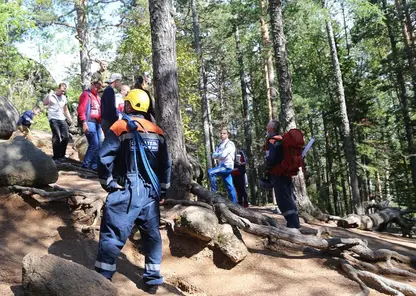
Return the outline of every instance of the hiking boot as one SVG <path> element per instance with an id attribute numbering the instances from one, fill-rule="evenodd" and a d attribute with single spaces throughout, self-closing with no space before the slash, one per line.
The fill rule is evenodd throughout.
<path id="1" fill-rule="evenodd" d="M 145 292 L 147 292 L 149 294 L 156 294 L 157 291 L 159 287 L 159 285 L 149 285 L 145 284 Z"/>

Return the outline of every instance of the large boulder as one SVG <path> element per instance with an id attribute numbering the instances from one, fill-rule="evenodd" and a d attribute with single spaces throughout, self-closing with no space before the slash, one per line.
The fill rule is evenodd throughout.
<path id="1" fill-rule="evenodd" d="M 88 295 L 117 296 L 117 289 L 111 282 L 96 272 L 76 263 L 61 258 L 53 255 L 41 255 L 30 253 L 24 257 L 23 261 L 22 276 L 22 283 L 25 295 L 36 296 L 73 296 Z"/>
<path id="2" fill-rule="evenodd" d="M 19 113 L 17 109 L 5 98 L 4 97 L 0 97 L 0 139 L 9 139 L 12 134 L 16 129 L 16 124 L 19 118 Z"/>
<path id="3" fill-rule="evenodd" d="M 39 149 L 32 143 L 20 136 L 8 141 L 0 142 L 0 186 L 20 185 L 22 186 L 41 187 L 55 182 L 58 178 L 58 174 L 56 166 L 52 158 L 47 155 Z"/>
<path id="4" fill-rule="evenodd" d="M 231 225 L 227 224 L 220 224 L 218 228 L 218 236 L 215 242 L 215 246 L 219 248 L 223 254 L 227 256 L 233 263 L 237 263 L 243 260 L 248 254 L 248 250 L 245 244 L 239 239 L 237 237 L 234 233 Z"/>
<path id="5" fill-rule="evenodd" d="M 213 211 L 201 207 L 195 206 L 190 206 L 185 209 L 175 220 L 174 230 L 179 233 L 186 234 L 204 241 L 210 241 L 217 237 L 218 219 Z"/>

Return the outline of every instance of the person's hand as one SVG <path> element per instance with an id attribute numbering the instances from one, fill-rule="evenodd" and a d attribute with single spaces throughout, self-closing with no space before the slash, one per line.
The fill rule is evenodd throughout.
<path id="1" fill-rule="evenodd" d="M 212 156 L 212 158 L 218 158 L 220 155 L 220 153 L 213 153 Z"/>
<path id="2" fill-rule="evenodd" d="M 72 126 L 73 125 L 73 121 L 72 120 L 68 120 L 67 122 L 68 126 Z"/>
<path id="3" fill-rule="evenodd" d="M 86 122 L 83 122 L 82 126 L 82 130 L 84 134 L 87 134 L 89 132 L 88 125 Z"/>

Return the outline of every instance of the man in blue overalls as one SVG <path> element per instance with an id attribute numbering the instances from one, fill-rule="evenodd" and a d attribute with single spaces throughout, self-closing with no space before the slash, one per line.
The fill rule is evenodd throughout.
<path id="1" fill-rule="evenodd" d="M 116 270 L 116 260 L 130 233 L 134 222 L 140 229 L 145 257 L 145 267 L 143 278 L 148 293 L 155 294 L 158 287 L 164 282 L 160 272 L 160 265 L 162 257 L 162 243 L 159 228 L 159 200 L 163 199 L 170 185 L 171 163 L 162 129 L 153 123 L 143 118 L 148 110 L 150 100 L 147 94 L 142 90 L 137 89 L 129 92 L 125 99 L 125 116 L 112 125 L 99 152 L 98 174 L 103 188 L 109 192 L 103 212 L 100 231 L 99 249 L 95 267 L 98 272 L 110 280 Z"/>

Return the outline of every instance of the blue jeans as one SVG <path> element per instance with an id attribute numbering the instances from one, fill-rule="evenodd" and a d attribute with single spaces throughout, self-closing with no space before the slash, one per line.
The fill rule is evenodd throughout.
<path id="1" fill-rule="evenodd" d="M 85 156 L 83 162 L 83 167 L 86 168 L 90 169 L 97 170 L 97 169 L 98 152 L 101 145 L 101 129 L 99 124 L 97 123 L 92 122 L 88 122 L 88 132 L 86 136 L 88 143 L 88 148 Z"/>
<path id="2" fill-rule="evenodd" d="M 208 170 L 209 180 L 210 178 L 211 187 L 212 191 L 216 192 L 217 188 L 216 183 L 216 177 L 220 175 L 223 179 L 225 183 L 228 193 L 229 196 L 232 202 L 237 203 L 236 193 L 235 189 L 233 185 L 233 180 L 231 175 L 232 169 L 230 168 L 225 167 L 224 165 L 220 165 L 220 166 L 215 167 Z"/>
<path id="3" fill-rule="evenodd" d="M 271 175 L 271 180 L 273 184 L 278 206 L 280 210 L 285 218 L 287 222 L 287 228 L 299 228 L 300 226 L 298 212 L 294 198 L 293 189 L 292 177 Z"/>

